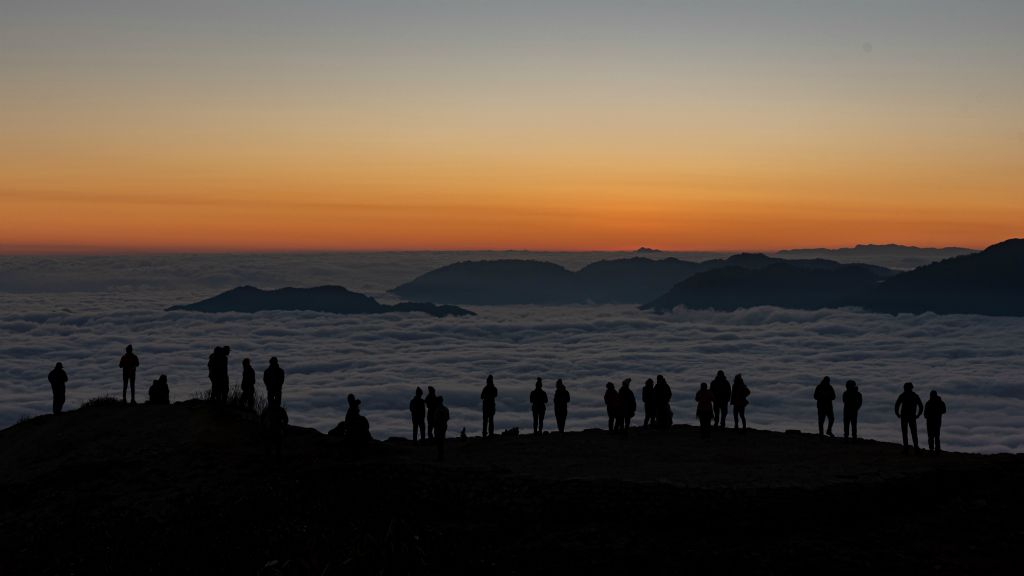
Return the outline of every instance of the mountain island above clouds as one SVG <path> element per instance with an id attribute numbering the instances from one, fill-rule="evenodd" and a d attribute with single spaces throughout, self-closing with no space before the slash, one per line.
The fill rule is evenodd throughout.
<path id="1" fill-rule="evenodd" d="M 249 285 L 229 290 L 218 295 L 192 304 L 170 306 L 166 311 L 193 311 L 209 313 L 236 312 L 251 313 L 274 310 L 293 311 L 304 310 L 340 314 L 375 314 L 391 312 L 422 312 L 436 317 L 455 316 L 473 316 L 474 312 L 455 306 L 416 302 L 408 302 L 390 305 L 380 303 L 371 297 L 351 291 L 339 286 L 323 286 L 311 288 L 284 288 L 273 290 L 262 290 Z"/>

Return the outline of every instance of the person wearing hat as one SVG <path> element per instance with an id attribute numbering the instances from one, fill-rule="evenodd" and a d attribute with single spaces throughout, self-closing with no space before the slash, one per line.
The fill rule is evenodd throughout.
<path id="1" fill-rule="evenodd" d="M 285 375 L 285 371 L 279 366 L 277 357 L 270 357 L 269 366 L 264 372 L 263 380 L 267 391 L 267 401 L 270 406 L 280 407 L 282 402 L 282 392 Z"/>
<path id="2" fill-rule="evenodd" d="M 898 398 L 895 404 L 895 412 L 901 421 L 901 425 L 903 444 L 905 452 L 909 450 L 908 441 L 908 428 L 912 437 L 915 451 L 919 449 L 916 419 L 920 417 L 924 410 L 923 404 L 919 396 L 913 392 L 913 384 L 909 382 L 904 384 L 904 391 Z"/>
<path id="3" fill-rule="evenodd" d="M 65 385 L 68 380 L 68 376 L 64 370 L 61 362 L 57 362 L 53 370 L 48 375 L 48 379 L 52 389 L 53 395 L 53 412 L 55 415 L 61 413 L 65 398 Z"/>

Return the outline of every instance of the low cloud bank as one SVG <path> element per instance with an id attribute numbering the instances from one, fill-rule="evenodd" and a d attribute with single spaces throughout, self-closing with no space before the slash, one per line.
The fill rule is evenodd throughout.
<path id="1" fill-rule="evenodd" d="M 815 430 L 816 421 L 812 390 L 824 374 L 830 375 L 839 393 L 846 379 L 857 379 L 865 398 L 860 423 L 861 436 L 898 442 L 899 427 L 892 406 L 905 381 L 914 381 L 921 396 L 936 388 L 949 406 L 942 439 L 946 448 L 984 452 L 1020 452 L 1024 443 L 1024 358 L 1018 346 L 1024 339 L 1024 319 L 950 315 L 890 316 L 847 310 L 797 311 L 766 307 L 728 313 L 680 310 L 665 316 L 643 313 L 630 306 L 476 307 L 477 317 L 437 319 L 418 314 L 385 314 L 371 317 L 292 312 L 207 314 L 162 311 L 163 307 L 204 292 L 206 280 L 200 278 L 190 286 L 165 289 L 0 294 L 0 427 L 49 410 L 51 397 L 45 374 L 60 360 L 69 372 L 68 408 L 99 395 L 120 395 L 121 385 L 117 362 L 125 344 L 133 343 L 141 360 L 137 396 L 144 401 L 149 383 L 163 372 L 169 376 L 172 400 L 183 400 L 208 388 L 205 360 L 214 345 L 231 345 L 232 385 L 239 382 L 242 357 L 251 357 L 259 372 L 275 354 L 288 374 L 283 395 L 293 423 L 327 431 L 344 416 L 346 393 L 358 395 L 376 438 L 410 434 L 407 406 L 415 386 L 435 386 L 452 407 L 451 430 L 479 434 L 479 391 L 487 374 L 494 373 L 499 392 L 496 428 L 530 428 L 528 395 L 536 376 L 544 377 L 550 394 L 556 378 L 563 378 L 571 393 L 569 429 L 602 427 L 607 423 L 601 398 L 605 382 L 631 377 L 637 394 L 645 379 L 663 373 L 674 391 L 672 406 L 677 422 L 694 422 L 694 394 L 701 381 L 710 381 L 717 369 L 742 373 L 752 392 L 747 423 L 756 428 Z M 388 285 L 391 273 L 364 282 Z M 339 283 L 337 275 L 324 271 L 322 280 Z"/>

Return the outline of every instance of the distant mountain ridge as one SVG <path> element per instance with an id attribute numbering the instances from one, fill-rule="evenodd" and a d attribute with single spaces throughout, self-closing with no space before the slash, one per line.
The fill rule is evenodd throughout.
<path id="1" fill-rule="evenodd" d="M 242 286 L 192 304 L 170 306 L 167 311 L 183 310 L 210 313 L 235 312 L 251 313 L 274 310 L 303 310 L 342 314 L 373 314 L 391 312 L 423 312 L 436 317 L 476 315 L 472 312 L 455 306 L 440 306 L 429 303 L 419 303 L 409 302 L 392 305 L 381 304 L 371 297 L 351 291 L 339 286 L 324 286 L 309 288 L 295 288 L 289 287 L 273 290 L 264 290 L 251 286 Z"/>
<path id="2" fill-rule="evenodd" d="M 802 269 L 832 270 L 845 266 L 837 262 L 821 259 L 785 260 L 764 255 L 743 253 L 722 259 L 692 262 L 671 257 L 660 259 L 637 257 L 594 262 L 575 272 L 553 263 L 530 260 L 507 260 L 463 261 L 433 270 L 391 290 L 394 294 L 406 298 L 453 304 L 482 305 L 506 305 L 529 304 L 552 305 L 587 303 L 621 303 L 638 304 L 650 301 L 664 294 L 679 282 L 702 272 L 728 267 L 759 269 L 776 264 L 785 264 Z M 882 277 L 893 273 L 887 269 L 874 266 L 862 265 Z"/>
<path id="3" fill-rule="evenodd" d="M 657 311 L 667 311 L 679 306 L 725 310 L 764 305 L 803 309 L 817 309 L 849 306 L 884 313 L 920 313 L 924 312 L 1024 316 L 1024 239 L 1011 239 L 977 252 L 958 256 L 895 275 L 878 274 L 878 268 L 855 264 L 844 264 L 830 270 L 825 268 L 811 269 L 787 261 L 760 268 L 730 267 L 695 275 L 675 285 L 672 290 L 640 307 Z"/>
<path id="4" fill-rule="evenodd" d="M 978 252 L 972 249 L 957 247 L 927 248 L 895 244 L 859 244 L 855 246 L 835 249 L 824 248 L 792 249 L 779 251 L 775 255 L 781 258 L 825 258 L 844 263 L 857 263 L 870 262 L 894 269 L 907 270 L 945 259 Z"/>

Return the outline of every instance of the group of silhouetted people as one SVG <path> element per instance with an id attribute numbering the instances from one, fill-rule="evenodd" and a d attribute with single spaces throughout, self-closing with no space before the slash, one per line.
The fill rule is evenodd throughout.
<path id="1" fill-rule="evenodd" d="M 747 428 L 745 412 L 751 392 L 740 374 L 736 374 L 731 384 L 724 371 L 719 370 L 710 384 L 702 382 L 695 396 L 697 406 L 696 415 L 703 436 L 708 436 L 714 428 L 726 428 L 729 406 L 732 405 L 734 429 Z M 929 450 L 941 451 L 940 431 L 946 405 L 934 389 L 925 404 L 913 390 L 913 384 L 908 382 L 896 401 L 895 412 L 900 421 L 904 448 L 908 451 L 912 440 L 914 450 L 918 449 L 917 419 L 923 416 L 926 420 Z M 426 396 L 418 386 L 409 405 L 413 426 L 413 441 L 434 441 L 442 460 L 450 413 L 433 386 L 428 386 Z M 626 435 L 637 410 L 637 400 L 630 387 L 631 379 L 626 377 L 618 387 L 608 381 L 604 395 L 609 431 Z M 641 393 L 644 411 L 643 427 L 666 428 L 672 425 L 671 390 L 663 375 L 658 375 L 657 380 L 647 379 Z M 279 428 L 287 423 L 288 418 L 282 406 L 282 393 L 285 375 L 276 357 L 271 357 L 263 375 L 268 403 L 263 414 L 264 423 Z M 211 386 L 210 400 L 222 404 L 228 402 L 230 346 L 217 346 L 211 353 L 207 364 Z M 835 391 L 826 375 L 812 393 L 817 406 L 818 435 L 833 437 Z M 858 439 L 858 414 L 864 400 L 855 380 L 848 380 L 842 396 L 844 437 Z M 370 438 L 368 421 L 360 412 L 360 400 L 349 394 L 345 421 L 346 437 L 361 444 Z M 135 404 L 135 380 L 140 361 L 129 344 L 118 362 L 122 372 L 122 402 Z M 494 421 L 498 394 L 493 375 L 488 375 L 480 395 L 483 417 L 482 437 L 494 436 Z M 543 386 L 543 379 L 538 377 L 529 397 L 534 434 L 542 434 L 549 397 Z M 59 361 L 47 376 L 53 392 L 53 414 L 60 414 L 65 403 L 68 375 Z M 249 358 L 242 360 L 241 394 L 238 402 L 245 408 L 254 409 L 256 375 Z M 558 432 L 564 432 L 571 395 L 562 380 L 557 379 L 553 401 Z M 169 389 L 166 375 L 160 375 L 149 388 L 149 403 L 154 404 L 169 404 Z"/>
<path id="2" fill-rule="evenodd" d="M 433 386 L 429 386 L 425 398 L 421 387 L 417 387 L 414 396 L 410 402 L 409 408 L 413 424 L 413 441 L 433 441 L 437 446 L 438 460 L 443 460 L 444 454 L 444 441 L 446 437 L 450 413 L 444 402 L 443 396 L 438 395 Z"/>

